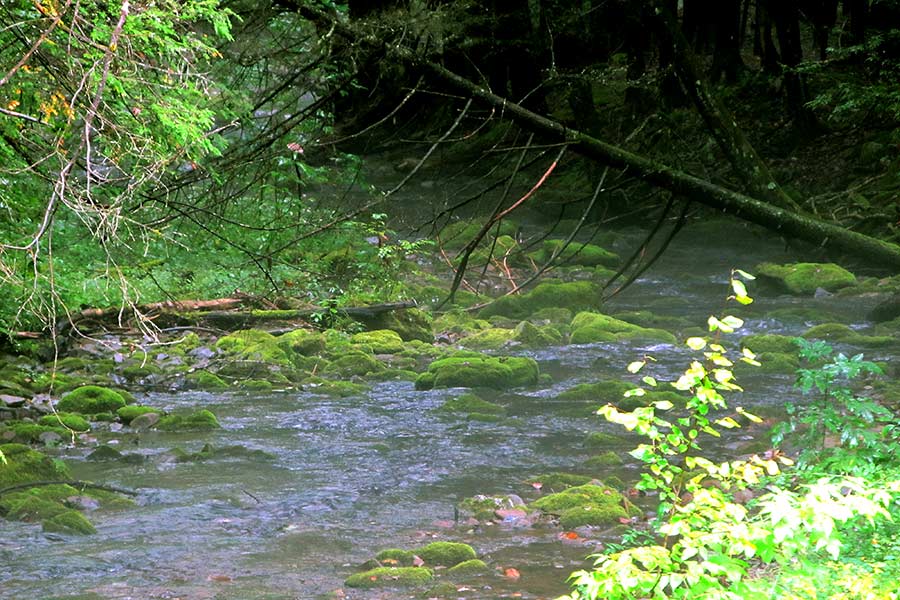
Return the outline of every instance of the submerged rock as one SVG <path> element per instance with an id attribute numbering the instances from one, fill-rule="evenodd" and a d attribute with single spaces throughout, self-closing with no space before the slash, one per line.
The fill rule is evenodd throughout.
<path id="1" fill-rule="evenodd" d="M 837 323 L 826 323 L 812 327 L 802 334 L 802 337 L 808 339 L 820 339 L 832 342 L 840 342 L 865 347 L 879 347 L 892 345 L 898 343 L 898 339 L 888 336 L 871 336 L 862 334 L 843 324 Z"/>
<path id="2" fill-rule="evenodd" d="M 417 389 L 424 389 L 458 387 L 480 387 L 503 389 L 537 384 L 539 373 L 538 365 L 535 360 L 527 357 L 495 357 L 472 352 L 461 351 L 446 358 L 436 360 L 429 365 L 428 370 L 417 378 L 415 384 Z"/>
<path id="3" fill-rule="evenodd" d="M 599 266 L 616 268 L 619 264 L 621 259 L 618 255 L 594 244 L 586 243 L 585 244 L 573 242 L 563 249 L 564 240 L 546 240 L 539 251 L 535 252 L 530 255 L 537 264 L 545 264 L 555 253 L 559 253 L 557 260 L 559 264 L 593 267 Z"/>
<path id="4" fill-rule="evenodd" d="M 474 413 L 486 415 L 503 415 L 507 412 L 504 407 L 494 403 L 486 401 L 472 393 L 468 393 L 446 401 L 438 410 L 445 412 L 460 413 L 470 414 Z"/>
<path id="5" fill-rule="evenodd" d="M 81 513 L 76 510 L 69 509 L 49 519 L 43 521 L 43 531 L 48 532 L 82 535 L 87 535 L 96 533 L 96 529 L 92 523 Z"/>
<path id="6" fill-rule="evenodd" d="M 772 263 L 763 263 L 757 265 L 754 272 L 761 282 L 769 284 L 779 291 L 798 295 L 811 296 L 820 288 L 829 292 L 833 292 L 856 284 L 856 278 L 852 273 L 833 263 L 798 263 L 779 265 Z"/>

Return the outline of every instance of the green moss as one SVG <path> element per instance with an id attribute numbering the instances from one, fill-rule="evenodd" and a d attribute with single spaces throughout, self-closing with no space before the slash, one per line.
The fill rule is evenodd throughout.
<path id="1" fill-rule="evenodd" d="M 461 562 L 448 569 L 447 574 L 453 576 L 468 576 L 484 574 L 490 570 L 486 563 L 479 559 L 470 559 Z"/>
<path id="2" fill-rule="evenodd" d="M 473 334 L 460 340 L 459 344 L 466 348 L 474 350 L 499 350 L 510 343 L 514 336 L 514 331 L 510 329 L 492 327 Z"/>
<path id="3" fill-rule="evenodd" d="M 239 330 L 222 337 L 216 342 L 215 347 L 224 352 L 232 354 L 241 353 L 249 347 L 257 344 L 276 343 L 276 338 L 271 334 L 260 330 L 252 329 L 246 330 Z"/>
<path id="4" fill-rule="evenodd" d="M 113 412 L 126 405 L 125 399 L 117 392 L 107 388 L 91 385 L 87 385 L 78 388 L 63 396 L 57 405 L 57 410 L 61 412 L 88 414 L 93 414 L 105 412 Z"/>
<path id="5" fill-rule="evenodd" d="M 528 321 L 523 321 L 515 327 L 513 340 L 526 348 L 541 348 L 549 346 L 560 345 L 563 341 L 563 335 L 556 327 L 549 325 L 537 326 Z"/>
<path id="6" fill-rule="evenodd" d="M 574 311 L 595 309 L 600 307 L 600 293 L 599 286 L 595 283 L 583 281 L 561 283 L 557 282 L 545 282 L 538 285 L 531 291 L 525 294 L 500 297 L 480 311 L 479 316 L 485 318 L 495 315 L 499 315 L 522 320 L 543 309 L 550 308 L 564 308 Z"/>
<path id="7" fill-rule="evenodd" d="M 805 324 L 810 325 L 814 323 L 833 322 L 842 321 L 841 315 L 832 311 L 819 308 L 813 308 L 802 306 L 791 306 L 772 310 L 767 312 L 766 316 L 788 324 Z"/>
<path id="8" fill-rule="evenodd" d="M 92 523 L 81 513 L 75 510 L 67 510 L 43 522 L 43 531 L 50 532 L 68 534 L 87 535 L 96 533 L 96 530 Z"/>
<path id="9" fill-rule="evenodd" d="M 451 567 L 465 561 L 478 558 L 473 548 L 467 544 L 455 542 L 438 541 L 440 542 L 433 542 L 423 547 L 413 550 L 414 554 L 418 556 L 424 561 L 426 565 Z"/>
<path id="10" fill-rule="evenodd" d="M 185 354 L 202 346 L 203 342 L 195 332 L 187 332 L 174 347 L 183 354 Z"/>
<path id="11" fill-rule="evenodd" d="M 756 354 L 765 353 L 780 353 L 797 355 L 799 351 L 799 347 L 796 337 L 773 334 L 760 334 L 746 336 L 741 339 L 741 346 L 749 349 Z"/>
<path id="12" fill-rule="evenodd" d="M 204 409 L 188 415 L 170 415 L 162 417 L 155 427 L 161 430 L 166 431 L 207 430 L 217 429 L 221 427 L 217 419 L 213 413 Z"/>
<path id="13" fill-rule="evenodd" d="M 229 387 L 227 383 L 217 375 L 205 370 L 199 370 L 187 374 L 185 377 L 185 384 L 189 389 L 208 390 L 223 390 Z"/>
<path id="14" fill-rule="evenodd" d="M 440 240 L 442 247 L 448 250 L 457 250 L 461 249 L 477 236 L 484 224 L 478 220 L 461 220 L 447 225 L 440 231 Z M 515 222 L 504 220 L 500 222 L 499 229 L 492 229 L 481 242 L 481 246 L 490 246 L 495 236 L 516 236 L 518 226 Z"/>
<path id="15" fill-rule="evenodd" d="M 351 588 L 360 588 L 364 589 L 386 587 L 413 587 L 426 584 L 433 579 L 433 574 L 430 569 L 422 567 L 381 567 L 352 575 L 345 580 L 344 585 Z"/>
<path id="16" fill-rule="evenodd" d="M 439 583 L 422 593 L 421 597 L 430 600 L 440 598 L 454 599 L 459 597 L 459 591 L 456 585 L 447 581 Z"/>
<path id="17" fill-rule="evenodd" d="M 159 367 L 154 364 L 148 364 L 136 364 L 130 365 L 122 369 L 122 374 L 129 379 L 142 379 L 154 375 L 160 374 L 162 371 Z"/>
<path id="18" fill-rule="evenodd" d="M 375 357 L 370 354 L 358 351 L 351 351 L 343 354 L 334 360 L 323 369 L 323 373 L 336 375 L 342 377 L 363 376 L 379 372 L 385 368 Z"/>
<path id="19" fill-rule="evenodd" d="M 619 508 L 619 516 L 627 516 L 624 506 L 624 497 L 617 491 L 604 485 L 587 484 L 569 488 L 563 491 L 548 495 L 533 502 L 529 506 L 547 513 L 562 515 L 565 511 L 576 508 Z"/>
<path id="20" fill-rule="evenodd" d="M 438 410 L 446 412 L 461 413 L 478 413 L 490 415 L 502 415 L 506 413 L 506 409 L 498 404 L 486 401 L 474 394 L 468 393 L 446 401 Z"/>
<path id="21" fill-rule="evenodd" d="M 566 308 L 548 307 L 536 311 L 531 315 L 530 320 L 532 323 L 539 324 L 543 322 L 561 324 L 566 324 L 570 323 L 573 317 L 572 311 Z"/>
<path id="22" fill-rule="evenodd" d="M 435 331 L 446 333 L 469 335 L 485 329 L 489 329 L 491 325 L 489 321 L 476 318 L 469 312 L 456 309 L 447 312 L 441 315 L 434 320 L 434 327 Z"/>
<path id="23" fill-rule="evenodd" d="M 596 266 L 617 267 L 621 259 L 618 255 L 594 244 L 582 244 L 572 242 L 558 255 L 557 262 L 566 264 L 592 267 Z M 530 255 L 538 264 L 545 264 L 554 253 L 562 249 L 565 240 L 546 240 L 540 250 Z"/>
<path id="24" fill-rule="evenodd" d="M 370 329 L 384 329 L 396 332 L 404 342 L 416 340 L 431 344 L 434 340 L 431 315 L 424 311 L 417 308 L 400 309 L 382 313 L 370 319 L 363 320 Z"/>
<path id="25" fill-rule="evenodd" d="M 50 432 L 60 436 L 63 439 L 70 435 L 68 430 L 60 426 L 50 426 L 27 422 L 8 422 L 7 424 L 0 426 L 0 433 L 3 433 L 3 437 L 9 441 L 14 443 L 33 444 L 39 443 L 43 434 Z"/>
<path id="26" fill-rule="evenodd" d="M 879 347 L 892 345 L 898 342 L 895 338 L 888 336 L 870 336 L 861 334 L 846 325 L 838 323 L 827 323 L 814 326 L 801 335 L 807 339 L 821 339 L 833 342 L 841 342 L 859 346 L 874 347 Z"/>
<path id="27" fill-rule="evenodd" d="M 412 566 L 414 561 L 415 555 L 413 551 L 393 548 L 395 549 L 386 549 L 379 552 L 375 558 L 380 562 L 392 566 Z"/>
<path id="28" fill-rule="evenodd" d="M 667 331 L 659 329 L 645 328 L 599 313 L 581 312 L 574 317 L 571 326 L 570 342 L 574 344 L 580 344 L 602 342 L 613 342 L 631 339 L 657 341 L 673 344 L 677 342 L 674 335 Z"/>
<path id="29" fill-rule="evenodd" d="M 559 472 L 550 473 L 539 475 L 530 479 L 531 482 L 540 483 L 542 492 L 558 492 L 573 487 L 584 485 L 590 483 L 593 478 L 585 475 Z"/>
<path id="30" fill-rule="evenodd" d="M 831 292 L 854 285 L 856 281 L 855 276 L 838 265 L 831 263 L 799 263 L 780 265 L 769 263 L 763 263 L 756 266 L 754 273 L 758 278 L 775 286 L 782 291 L 798 295 L 813 295 L 817 289 L 821 288 Z"/>
<path id="31" fill-rule="evenodd" d="M 756 360 L 761 364 L 758 366 L 750 365 L 741 361 L 735 363 L 734 372 L 740 376 L 747 374 L 792 374 L 800 367 L 800 361 L 797 352 L 790 353 L 769 352 L 756 355 Z"/>
<path id="32" fill-rule="evenodd" d="M 494 357 L 471 352 L 458 352 L 451 356 L 432 362 L 427 371 L 416 380 L 416 389 L 423 389 L 457 387 L 484 387 L 498 389 L 533 385 L 538 381 L 539 371 L 536 360 L 526 357 Z"/>
<path id="33" fill-rule="evenodd" d="M 611 450 L 599 455 L 592 457 L 585 462 L 585 465 L 592 468 L 623 465 L 624 460 L 615 452 Z"/>
<path id="34" fill-rule="evenodd" d="M 304 356 L 314 356 L 320 354 L 325 351 L 326 345 L 325 336 L 321 333 L 304 329 L 298 329 L 279 336 L 276 342 L 278 346 L 287 352 Z"/>
<path id="35" fill-rule="evenodd" d="M 91 427 L 89 421 L 80 415 L 71 413 L 61 413 L 46 415 L 39 419 L 38 424 L 41 425 L 55 427 L 64 427 L 78 432 L 89 431 Z"/>
<path id="36" fill-rule="evenodd" d="M 117 415 L 122 422 L 127 425 L 135 418 L 143 414 L 152 413 L 157 413 L 162 414 L 163 411 L 157 408 L 147 406 L 135 405 L 131 405 L 120 408 L 116 412 Z"/>
<path id="37" fill-rule="evenodd" d="M 46 486 L 58 488 L 68 488 L 69 491 L 62 496 L 39 488 L 34 488 L 26 491 L 12 493 L 0 498 L 0 512 L 5 513 L 6 519 L 27 522 L 38 522 L 55 516 L 69 510 L 62 502 L 69 496 L 79 495 L 77 491 L 69 486 Z"/>
<path id="38" fill-rule="evenodd" d="M 369 346 L 375 354 L 395 354 L 401 352 L 404 348 L 404 344 L 400 335 L 393 331 L 389 330 L 377 330 L 358 333 L 351 336 L 350 341 L 354 344 L 361 344 Z"/>
<path id="39" fill-rule="evenodd" d="M 237 382 L 237 387 L 244 391 L 267 392 L 271 392 L 273 389 L 273 384 L 267 380 L 255 379 L 247 379 Z"/>
<path id="40" fill-rule="evenodd" d="M 621 522 L 618 520 L 629 517 L 627 512 L 623 506 L 617 505 L 605 505 L 595 506 L 581 506 L 570 508 L 565 510 L 559 515 L 561 527 L 568 530 L 586 526 L 595 526 L 595 527 L 612 525 Z"/>

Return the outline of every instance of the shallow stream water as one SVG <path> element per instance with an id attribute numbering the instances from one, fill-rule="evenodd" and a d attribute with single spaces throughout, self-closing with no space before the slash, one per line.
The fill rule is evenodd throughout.
<path id="1" fill-rule="evenodd" d="M 137 509 L 94 514 L 98 534 L 80 538 L 45 534 L 36 525 L 0 521 L 0 598 L 21 600 L 53 597 L 160 599 L 405 598 L 421 596 L 421 591 L 382 590 L 331 595 L 357 566 L 385 547 L 413 548 L 437 539 L 469 542 L 496 572 L 473 581 L 459 598 L 552 598 L 567 591 L 566 576 L 590 564 L 585 557 L 620 532 L 613 531 L 567 540 L 553 527 L 478 526 L 453 521 L 456 502 L 476 494 L 516 494 L 532 499 L 538 492 L 529 484 L 537 474 L 552 471 L 588 472 L 582 463 L 596 452 L 583 447 L 584 435 L 595 430 L 620 433 L 597 417 L 569 417 L 554 395 L 577 383 L 624 377 L 626 363 L 648 352 L 659 358 L 654 373 L 660 379 L 683 369 L 687 354 L 672 346 L 600 345 L 554 347 L 531 353 L 555 382 L 547 389 L 512 390 L 483 398 L 506 405 L 510 418 L 498 423 L 479 423 L 435 411 L 445 399 L 458 395 L 461 390 L 417 391 L 407 382 L 378 383 L 364 396 L 336 399 L 306 393 L 146 395 L 140 402 L 164 408 L 210 407 L 219 417 L 224 429 L 209 434 L 99 434 L 100 441 L 119 440 L 119 449 L 148 456 L 141 466 L 85 462 L 88 447 L 56 451 L 70 462 L 75 477 L 139 490 Z M 748 269 L 762 260 L 788 260 L 781 242 L 737 226 L 714 235 L 684 232 L 662 260 L 628 291 L 615 299 L 610 311 L 648 308 L 663 315 L 686 316 L 702 326 L 708 315 L 722 309 L 730 267 Z M 776 307 L 814 303 L 842 314 L 850 323 L 859 323 L 876 299 L 757 297 L 748 314 L 747 332 L 799 333 L 807 326 L 758 317 Z M 798 400 L 790 375 L 745 377 L 746 392 L 731 401 L 767 414 L 777 414 L 788 399 Z M 270 453 L 275 458 L 245 457 L 176 464 L 168 450 L 176 446 L 194 452 L 207 442 L 216 447 L 238 445 Z M 739 432 L 711 451 L 724 456 L 761 431 Z M 636 477 L 633 465 L 594 475 L 618 474 L 627 480 Z M 522 576 L 514 579 L 501 575 L 504 569 L 515 568 Z"/>

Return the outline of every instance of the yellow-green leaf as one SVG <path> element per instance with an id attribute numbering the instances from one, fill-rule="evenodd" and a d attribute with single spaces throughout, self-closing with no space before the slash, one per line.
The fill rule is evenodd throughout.
<path id="1" fill-rule="evenodd" d="M 640 371 L 645 365 L 647 361 L 635 361 L 630 363 L 627 367 L 627 371 L 634 374 Z"/>
<path id="2" fill-rule="evenodd" d="M 707 343 L 705 339 L 700 337 L 690 337 L 685 342 L 687 346 L 696 351 L 703 349 Z"/>

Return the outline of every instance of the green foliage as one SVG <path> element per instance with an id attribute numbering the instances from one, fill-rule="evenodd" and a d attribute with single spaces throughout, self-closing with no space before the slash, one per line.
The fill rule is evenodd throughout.
<path id="1" fill-rule="evenodd" d="M 778 446 L 789 440 L 800 447 L 799 466 L 829 472 L 856 474 L 866 474 L 886 463 L 895 463 L 900 456 L 896 447 L 899 432 L 895 424 L 895 415 L 874 400 L 854 393 L 853 380 L 869 375 L 879 375 L 883 372 L 874 362 L 864 360 L 862 353 L 849 357 L 841 353 L 836 354 L 827 342 L 798 339 L 801 357 L 806 365 L 798 371 L 797 385 L 804 394 L 812 396 L 811 401 L 800 405 L 792 404 L 787 405 L 789 419 L 773 429 L 773 443 Z"/>
<path id="2" fill-rule="evenodd" d="M 872 525 L 889 516 L 888 508 L 900 490 L 900 481 L 874 483 L 855 477 L 837 475 L 819 476 L 790 488 L 769 484 L 768 491 L 757 498 L 752 508 L 736 501 L 733 492 L 746 488 L 759 488 L 765 479 L 779 475 L 779 462 L 790 464 L 781 454 L 716 463 L 700 454 L 702 435 L 719 436 L 721 430 L 739 427 L 733 416 L 720 416 L 728 409 L 724 394 L 740 390 L 732 372 L 733 362 L 720 342 L 698 337 L 687 339 L 688 348 L 703 353 L 671 386 L 692 395 L 676 413 L 672 401 L 656 402 L 628 413 L 607 404 L 599 413 L 647 439 L 632 454 L 646 465 L 639 487 L 659 493 L 660 507 L 652 538 L 638 533 L 596 557 L 594 569 L 572 574 L 574 590 L 567 598 L 575 600 L 655 598 L 659 599 L 820 598 L 824 589 L 830 599 L 859 598 L 896 599 L 872 572 L 863 576 L 837 564 L 845 533 L 862 524 Z M 834 383 L 873 369 L 860 358 L 839 358 L 824 367 L 801 375 L 801 387 L 825 391 L 834 389 Z M 743 326 L 741 319 L 727 316 L 708 319 L 710 332 L 731 333 Z M 745 305 L 751 301 L 742 282 L 735 286 L 736 278 L 753 279 L 741 271 L 732 272 L 733 298 Z M 646 357 L 627 366 L 636 375 L 653 359 Z M 804 349 L 807 356 L 822 358 L 826 351 L 821 347 Z M 641 378 L 646 387 L 657 387 L 660 383 L 650 375 Z M 754 353 L 744 348 L 740 359 L 755 364 Z M 849 589 L 855 592 L 873 591 L 872 595 L 841 595 Z M 760 421 L 752 415 L 737 409 L 747 420 Z M 822 555 L 836 562 L 820 561 Z M 632 391 L 640 396 L 643 386 Z M 759 577 L 756 572 L 775 574 Z"/>

